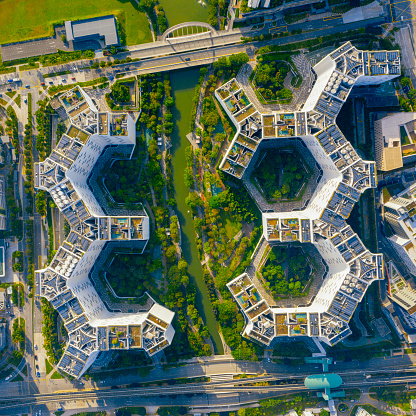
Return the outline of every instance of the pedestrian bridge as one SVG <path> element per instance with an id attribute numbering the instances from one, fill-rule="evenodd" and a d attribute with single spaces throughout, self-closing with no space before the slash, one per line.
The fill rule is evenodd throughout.
<path id="1" fill-rule="evenodd" d="M 170 38 L 179 38 L 193 36 L 206 32 L 210 32 L 214 34 L 218 34 L 215 28 L 209 24 L 204 22 L 186 22 L 170 27 L 164 32 L 162 36 L 162 42 Z"/>

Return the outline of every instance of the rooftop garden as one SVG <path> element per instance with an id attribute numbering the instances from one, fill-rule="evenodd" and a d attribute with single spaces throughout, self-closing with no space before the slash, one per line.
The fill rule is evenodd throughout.
<path id="1" fill-rule="evenodd" d="M 298 152 L 294 149 L 276 149 L 263 151 L 259 158 L 260 163 L 255 168 L 252 175 L 252 181 L 257 187 L 267 202 L 271 203 L 280 200 L 290 200 L 299 199 L 302 189 L 304 189 L 311 174 L 310 170 L 306 163 Z"/>

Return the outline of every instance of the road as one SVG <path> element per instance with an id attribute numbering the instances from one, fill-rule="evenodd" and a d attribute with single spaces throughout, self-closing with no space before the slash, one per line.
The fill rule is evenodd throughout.
<path id="1" fill-rule="evenodd" d="M 252 54 L 256 48 L 266 45 L 282 45 L 361 28 L 363 25 L 363 21 L 346 24 L 340 24 L 339 19 L 326 20 L 320 19 L 305 23 L 299 23 L 282 27 L 274 27 L 271 23 L 267 23 L 263 29 L 254 31 L 221 32 L 221 36 L 214 36 L 199 38 L 187 38 L 166 42 L 156 42 L 133 47 L 127 52 L 117 54 L 117 59 L 124 59 L 128 57 L 132 59 L 139 58 L 141 61 L 115 65 L 101 69 L 82 69 L 87 81 L 102 76 L 114 75 L 116 70 L 123 71 L 127 68 L 142 73 L 171 70 L 208 64 L 222 56 L 226 56 L 234 53 L 247 51 Z M 0 92 L 17 87 L 14 83 L 10 84 L 6 80 L 19 76 L 22 80 L 20 88 L 24 91 L 27 84 L 30 88 L 38 87 L 40 83 L 44 81 L 43 74 L 55 73 L 62 71 L 72 71 L 76 74 L 78 69 L 91 65 L 96 60 L 86 60 L 67 64 L 41 68 L 37 70 L 25 71 L 13 74 L 0 75 Z M 309 31 L 300 34 L 288 36 L 264 42 L 254 42 L 246 44 L 240 44 L 242 36 L 252 37 L 279 31 L 290 31 L 300 29 Z M 384 22 L 385 18 L 368 19 L 365 24 L 377 25 Z M 60 81 L 63 77 L 68 84 L 72 82 L 71 76 L 57 77 L 53 82 Z M 44 82 L 48 83 L 52 79 L 46 78 Z M 103 58 L 98 60 L 108 60 L 111 58 Z M 79 82 L 78 75 L 75 80 Z"/>
<path id="2" fill-rule="evenodd" d="M 223 404 L 231 405 L 244 403 L 278 395 L 305 391 L 304 378 L 307 374 L 297 377 L 292 376 L 288 378 L 282 375 L 276 376 L 272 374 L 246 379 L 173 385 L 168 383 L 161 386 L 134 387 L 113 389 L 104 389 L 85 391 L 59 392 L 40 394 L 30 394 L 23 397 L 5 397 L 0 399 L 1 405 L 0 415 L 9 414 L 12 408 L 15 412 L 33 411 L 33 407 L 47 411 L 76 402 L 78 406 L 83 402 L 100 404 L 108 409 L 122 406 L 126 406 L 126 400 L 132 405 L 143 405 L 148 404 L 159 405 L 164 404 L 164 398 L 169 398 L 169 404 L 209 406 L 215 406 Z M 399 384 L 416 381 L 416 374 L 414 368 L 409 368 L 407 373 L 396 370 L 389 371 L 377 369 L 372 372 L 362 370 L 339 373 L 343 379 L 342 388 L 357 388 L 368 391 L 369 387 Z M 254 385 L 260 382 L 264 385 Z"/>

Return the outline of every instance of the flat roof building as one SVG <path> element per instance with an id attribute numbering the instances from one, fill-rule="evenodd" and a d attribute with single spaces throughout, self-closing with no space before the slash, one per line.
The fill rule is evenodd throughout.
<path id="1" fill-rule="evenodd" d="M 115 17 L 111 15 L 112 16 L 107 16 L 77 21 L 66 21 L 65 24 L 66 35 L 67 41 L 84 41 L 90 39 L 103 39 L 106 46 L 118 45 L 119 41 L 117 31 L 117 23 Z"/>
<path id="2" fill-rule="evenodd" d="M 416 113 L 402 112 L 389 115 L 374 122 L 374 136 L 375 142 L 376 164 L 378 170 L 383 171 L 389 171 L 403 167 L 403 157 L 416 153 Z"/>
<path id="3" fill-rule="evenodd" d="M 267 346 L 277 337 L 292 337 L 303 336 L 314 337 L 332 346 L 351 334 L 348 323 L 371 283 L 384 278 L 382 255 L 371 253 L 346 221 L 363 191 L 377 186 L 375 162 L 363 161 L 336 125 L 336 118 L 354 85 L 377 85 L 400 75 L 400 57 L 398 51 L 359 51 L 348 42 L 327 56 L 312 68 L 316 78 L 313 86 L 300 111 L 261 113 L 249 99 L 235 78 L 231 80 L 216 90 L 215 94 L 221 105 L 236 127 L 237 131 L 220 165 L 222 170 L 241 180 L 256 200 L 262 211 L 263 237 L 269 244 L 292 242 L 309 243 L 313 244 L 326 264 L 326 274 L 321 286 L 309 305 L 294 307 L 273 307 L 263 298 L 249 275 L 244 273 L 226 284 L 246 318 L 245 335 Z M 301 206 L 290 205 L 260 205 L 261 196 L 251 183 L 249 177 L 259 158 L 259 149 L 282 142 L 287 146 L 289 142 L 303 153 L 309 152 L 315 163 L 319 172 L 316 185 Z"/>

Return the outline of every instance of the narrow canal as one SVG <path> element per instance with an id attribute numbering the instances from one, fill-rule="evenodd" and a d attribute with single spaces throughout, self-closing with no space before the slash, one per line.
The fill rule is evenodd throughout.
<path id="1" fill-rule="evenodd" d="M 188 264 L 188 269 L 191 279 L 193 279 L 197 288 L 197 302 L 198 310 L 207 326 L 213 340 L 216 354 L 224 354 L 222 343 L 216 325 L 216 321 L 203 276 L 202 268 L 198 256 L 197 247 L 195 239 L 195 232 L 192 217 L 186 204 L 185 199 L 188 195 L 189 190 L 184 183 L 184 169 L 186 165 L 185 150 L 189 143 L 186 137 L 189 131 L 189 124 L 195 87 L 199 77 L 199 69 L 191 69 L 187 70 L 175 71 L 170 73 L 172 92 L 175 99 L 175 105 L 172 111 L 175 125 L 171 138 L 173 147 L 172 148 L 173 179 L 175 190 L 175 198 L 177 202 L 177 210 L 182 232 L 182 244 L 183 256 Z"/>
<path id="2" fill-rule="evenodd" d="M 206 22 L 208 14 L 207 10 L 207 6 L 208 0 L 159 0 L 159 2 L 162 6 L 165 12 L 166 17 L 168 21 L 169 27 L 171 27 L 177 24 L 185 22 Z"/>

